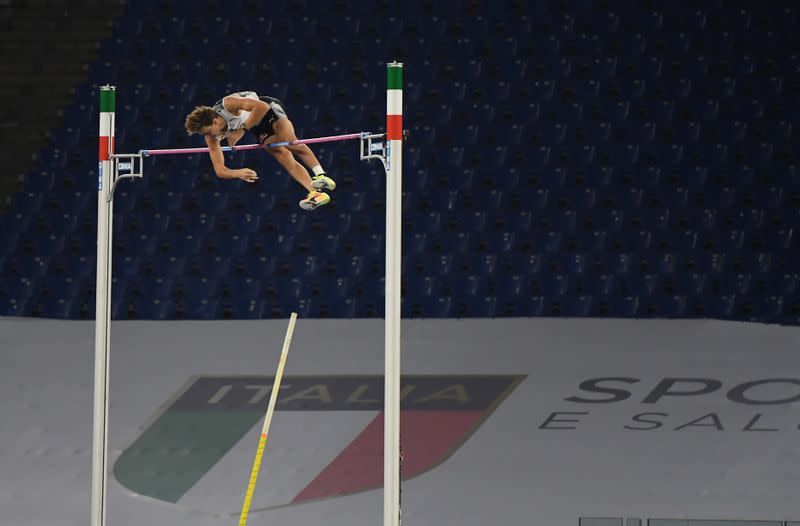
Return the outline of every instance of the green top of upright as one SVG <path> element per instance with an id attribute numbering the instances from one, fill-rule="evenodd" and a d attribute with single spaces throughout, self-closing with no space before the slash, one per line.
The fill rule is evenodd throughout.
<path id="1" fill-rule="evenodd" d="M 402 67 L 402 63 L 393 62 L 387 64 L 387 89 L 402 89 L 402 73 L 403 71 Z"/>
<path id="2" fill-rule="evenodd" d="M 115 112 L 115 87 L 111 86 L 102 86 L 100 93 L 100 112 Z"/>

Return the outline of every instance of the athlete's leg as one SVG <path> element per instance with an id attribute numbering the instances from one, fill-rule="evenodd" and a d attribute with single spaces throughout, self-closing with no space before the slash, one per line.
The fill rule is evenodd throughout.
<path id="1" fill-rule="evenodd" d="M 286 148 L 300 159 L 307 168 L 312 169 L 314 166 L 321 165 L 312 150 L 306 144 L 286 146 Z M 278 141 L 292 141 L 298 139 L 295 132 L 293 124 L 289 118 L 280 118 L 274 123 L 273 128 L 277 137 L 279 137 Z"/>
<path id="2" fill-rule="evenodd" d="M 302 186 L 308 191 L 313 191 L 312 180 L 307 170 L 298 162 L 287 148 L 283 147 L 277 148 L 267 148 L 266 151 L 275 158 L 284 169 Z M 272 136 L 265 141 L 265 145 L 275 142 L 282 142 L 282 140 L 276 136 Z"/>
<path id="3" fill-rule="evenodd" d="M 336 186 L 335 182 L 329 177 L 325 173 L 313 151 L 305 144 L 285 146 L 285 148 L 298 157 L 304 165 L 314 172 L 314 177 L 312 184 L 316 190 L 333 190 Z M 273 125 L 273 129 L 278 142 L 298 140 L 297 139 L 293 124 L 287 117 L 281 117 Z"/>
<path id="4" fill-rule="evenodd" d="M 330 202 L 330 196 L 323 192 L 319 191 L 315 188 L 307 170 L 297 161 L 289 150 L 284 147 L 268 148 L 266 149 L 296 181 L 308 191 L 307 196 L 299 202 L 300 207 L 306 210 L 312 210 Z M 278 136 L 273 136 L 264 141 L 266 145 L 279 140 Z"/>

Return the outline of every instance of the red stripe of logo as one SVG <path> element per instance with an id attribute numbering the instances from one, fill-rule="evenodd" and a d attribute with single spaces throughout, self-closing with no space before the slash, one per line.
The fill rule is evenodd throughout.
<path id="1" fill-rule="evenodd" d="M 401 441 L 404 460 L 402 478 L 409 479 L 431 469 L 448 458 L 475 427 L 483 415 L 484 411 L 425 411 L 403 410 L 400 417 L 400 426 L 403 431 Z M 359 492 L 383 486 L 383 438 L 384 416 L 382 411 L 360 434 L 293 499 L 294 503 Z"/>

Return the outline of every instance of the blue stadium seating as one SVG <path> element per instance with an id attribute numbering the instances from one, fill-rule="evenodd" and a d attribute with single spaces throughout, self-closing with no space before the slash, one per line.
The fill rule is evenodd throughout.
<path id="1" fill-rule="evenodd" d="M 225 16 L 195 16 L 190 2 L 162 2 L 157 13 L 122 15 L 57 129 L 0 223 L 0 314 L 74 318 L 93 316 L 94 214 L 95 139 L 87 130 L 96 125 L 98 85 L 118 84 L 117 144 L 121 150 L 202 144 L 182 131 L 182 115 L 195 104 L 212 103 L 227 91 L 251 88 L 283 99 L 301 136 L 382 128 L 382 67 L 387 50 L 406 63 L 405 108 L 410 137 L 404 152 L 404 314 L 408 316 L 535 316 L 706 317 L 796 323 L 799 196 L 796 144 L 800 108 L 794 92 L 800 70 L 800 42 L 796 35 L 797 8 L 774 6 L 643 6 L 628 2 L 615 7 L 567 2 L 555 9 L 543 3 L 500 3 L 519 15 L 511 22 L 474 4 L 459 2 L 457 8 L 414 0 L 387 25 L 378 13 L 343 9 L 318 17 L 241 16 L 242 6 L 234 2 Z M 295 208 L 303 190 L 267 156 L 254 151 L 225 154 L 230 166 L 250 166 L 262 176 L 257 185 L 217 180 L 205 155 L 147 160 L 144 180 L 120 184 L 115 199 L 113 315 L 117 318 L 255 318 L 283 316 L 292 308 L 310 316 L 381 316 L 383 307 L 384 175 L 380 165 L 358 163 L 351 144 L 315 146 L 320 161 L 340 183 L 329 206 L 309 215 Z M 275 3 L 275 10 L 308 7 L 308 1 Z M 224 44 L 211 47 L 186 44 L 201 36 Z M 353 47 L 350 42 L 368 40 L 382 45 Z M 242 45 L 228 43 L 228 34 L 236 34 Z"/>
<path id="2" fill-rule="evenodd" d="M 195 302 L 182 301 L 176 315 L 184 319 L 215 319 L 221 317 L 222 308 L 220 299 L 212 298 L 203 298 Z"/>

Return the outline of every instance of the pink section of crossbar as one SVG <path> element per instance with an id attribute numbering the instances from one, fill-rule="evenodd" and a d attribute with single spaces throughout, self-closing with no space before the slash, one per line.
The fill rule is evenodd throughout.
<path id="1" fill-rule="evenodd" d="M 260 149 L 268 147 L 278 147 L 294 145 L 319 143 L 349 140 L 361 138 L 364 134 L 362 132 L 306 139 L 299 139 L 294 141 L 278 142 L 267 145 L 257 144 L 249 144 L 231 147 L 221 147 L 222 151 L 242 151 Z M 180 148 L 176 149 L 159 149 L 141 150 L 141 154 L 145 156 L 158 155 L 171 155 L 201 153 L 208 152 L 209 148 Z"/>

